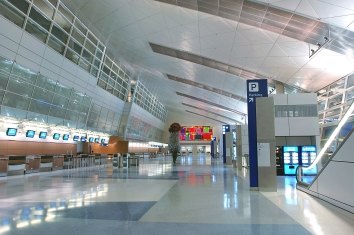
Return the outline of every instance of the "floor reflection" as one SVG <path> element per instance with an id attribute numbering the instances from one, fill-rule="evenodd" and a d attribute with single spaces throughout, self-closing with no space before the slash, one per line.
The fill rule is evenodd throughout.
<path id="1" fill-rule="evenodd" d="M 17 209 L 13 210 L 12 208 L 6 209 L 2 208 L 2 212 L 7 215 L 0 218 L 0 234 L 8 232 L 14 229 L 20 229 L 46 222 L 51 222 L 55 221 L 58 217 L 56 212 L 60 211 L 69 210 L 73 208 L 77 208 L 89 206 L 92 202 L 93 199 L 106 196 L 108 189 L 108 184 L 100 184 L 95 187 L 91 187 L 90 190 L 81 191 L 77 191 L 73 192 L 71 196 L 67 198 L 58 198 L 54 200 L 46 202 L 41 202 L 35 203 L 18 201 L 16 204 Z M 22 208 L 21 205 L 25 205 Z"/>

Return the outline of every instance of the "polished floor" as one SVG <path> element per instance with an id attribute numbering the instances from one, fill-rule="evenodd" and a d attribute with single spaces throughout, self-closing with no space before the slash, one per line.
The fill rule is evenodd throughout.
<path id="1" fill-rule="evenodd" d="M 258 192 L 250 191 L 247 170 L 236 172 L 231 166 L 225 166 L 218 160 L 212 160 L 207 155 L 180 157 L 176 166 L 172 166 L 170 158 L 145 159 L 140 161 L 139 167 L 123 168 L 114 168 L 110 165 L 80 169 L 64 170 L 55 172 L 6 177 L 0 178 L 0 234 L 152 234 L 259 234 L 289 234 L 293 235 L 312 234 L 354 234 L 354 215 L 308 195 L 295 189 L 295 179 L 291 177 L 278 177 L 278 192 Z"/>

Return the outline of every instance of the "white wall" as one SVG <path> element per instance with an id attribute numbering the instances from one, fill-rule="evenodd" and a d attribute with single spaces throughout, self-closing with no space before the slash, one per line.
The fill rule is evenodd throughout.
<path id="1" fill-rule="evenodd" d="M 318 116 L 314 117 L 275 117 L 275 136 L 319 136 L 320 132 L 319 131 L 319 123 Z M 292 94 L 281 94 L 273 95 L 274 101 L 274 105 L 306 105 L 308 104 L 317 105 L 317 95 L 314 93 L 296 93 Z"/>

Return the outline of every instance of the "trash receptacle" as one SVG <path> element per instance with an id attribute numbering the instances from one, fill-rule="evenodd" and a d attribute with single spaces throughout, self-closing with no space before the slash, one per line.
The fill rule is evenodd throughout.
<path id="1" fill-rule="evenodd" d="M 129 168 L 130 167 L 129 164 L 129 154 L 127 153 L 128 154 L 123 154 L 122 159 L 122 167 L 125 168 Z"/>
<path id="2" fill-rule="evenodd" d="M 119 154 L 114 154 L 112 162 L 113 163 L 113 167 L 116 167 L 121 168 L 122 166 L 122 156 Z"/>

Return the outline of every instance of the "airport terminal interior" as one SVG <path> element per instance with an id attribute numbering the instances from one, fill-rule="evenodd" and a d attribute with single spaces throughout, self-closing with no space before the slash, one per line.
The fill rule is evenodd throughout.
<path id="1" fill-rule="evenodd" d="M 352 155 L 354 114 L 354 2 L 349 0 L 0 0 L 0 234 L 290 234 L 354 234 L 354 159 Z"/>

